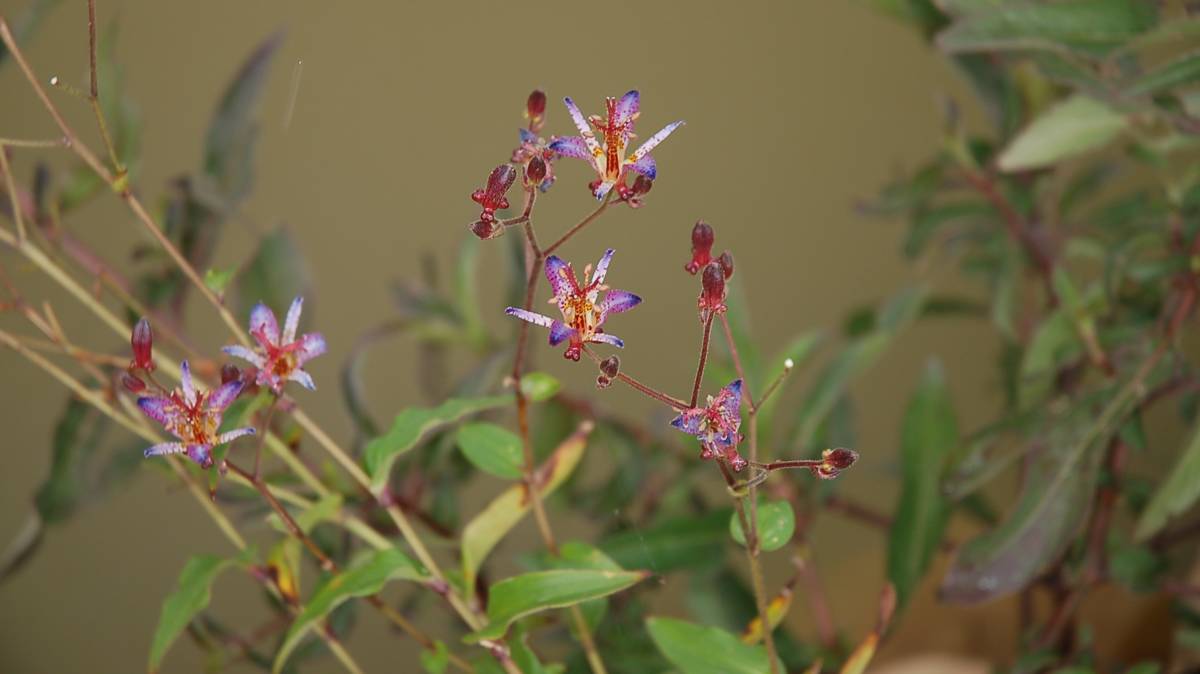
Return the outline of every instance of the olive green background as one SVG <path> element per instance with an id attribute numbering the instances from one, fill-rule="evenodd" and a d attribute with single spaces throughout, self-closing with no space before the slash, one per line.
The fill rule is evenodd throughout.
<path id="1" fill-rule="evenodd" d="M 944 95 L 964 101 L 967 119 L 980 124 L 981 114 L 950 66 L 905 27 L 878 16 L 859 2 L 648 3 L 441 3 L 101 0 L 100 24 L 119 21 L 118 59 L 144 118 L 143 159 L 136 189 L 153 205 L 171 177 L 198 167 L 203 134 L 220 91 L 252 47 L 272 30 L 287 30 L 265 97 L 255 191 L 224 238 L 216 264 L 230 267 L 244 259 L 256 236 L 281 221 L 292 227 L 318 284 L 310 306 L 331 350 L 310 367 L 321 389 L 300 399 L 338 437 L 350 431 L 337 394 L 336 370 L 356 335 L 393 313 L 389 290 L 396 279 L 415 276 L 424 252 L 448 263 L 478 208 L 466 197 L 513 148 L 526 94 L 539 85 L 550 93 L 547 133 L 573 132 L 559 99 L 571 94 L 587 112 L 599 112 L 603 97 L 638 87 L 642 93 L 641 137 L 680 117 L 688 122 L 656 151 L 660 175 L 644 209 L 617 208 L 561 251 L 580 266 L 615 247 L 609 283 L 642 294 L 646 303 L 610 324 L 628 345 L 621 355 L 625 370 L 671 391 L 684 391 L 694 373 L 696 280 L 682 272 L 692 222 L 704 217 L 717 228 L 717 249 L 732 249 L 764 350 L 770 354 L 803 329 L 825 328 L 833 338 L 846 311 L 888 296 L 905 283 L 930 277 L 953 289 L 961 282 L 901 261 L 902 226 L 856 215 L 855 202 L 931 153 L 938 143 Z M 121 493 L 51 532 L 36 561 L 0 588 L 0 672 L 126 672 L 142 670 L 160 604 L 190 553 L 227 553 L 228 545 L 186 495 L 148 471 Z M 995 344 L 987 326 L 946 318 L 911 329 L 856 388 L 862 462 L 842 478 L 845 491 L 885 511 L 895 502 L 895 445 L 904 402 L 928 357 L 942 357 L 964 429 L 982 423 L 991 408 Z M 25 519 L 31 495 L 48 468 L 48 438 L 65 393 L 15 354 L 0 351 L 0 538 L 7 540 Z M 849 520 L 829 515 L 816 528 L 814 555 L 838 620 L 854 636 L 870 628 L 883 575 L 884 537 Z M 883 652 L 884 660 L 924 650 L 1000 656 L 1014 644 L 1015 602 L 968 609 L 936 606 L 929 581 Z M 84 87 L 87 67 L 86 5 L 80 0 L 59 6 L 27 45 L 29 59 L 43 80 L 53 74 Z M 382 417 L 421 399 L 414 383 L 417 352 L 403 340 L 375 352 L 369 370 L 373 407 Z M 116 199 L 106 198 L 69 218 L 68 226 L 122 263 L 130 245 L 147 239 Z M 556 187 L 539 203 L 537 219 L 543 238 L 554 237 L 592 207 L 585 164 L 563 159 Z M 52 138 L 54 128 L 11 62 L 0 69 L 0 137 Z M 123 352 L 119 342 L 31 270 L 4 252 L 0 258 L 32 298 L 51 300 L 71 336 L 91 348 Z M 391 638 L 375 616 L 363 611 L 350 647 L 368 671 L 415 671 L 408 642 Z M 648 414 L 652 408 L 626 388 L 595 393 L 591 367 L 567 365 L 538 339 L 535 357 L 573 389 L 630 414 Z M 255 625 L 256 590 L 249 580 L 230 573 L 216 588 L 215 607 L 237 625 Z M 504 270 L 500 246 L 488 245 L 482 259 L 491 327 L 507 330 L 496 289 Z M 200 343 L 215 351 L 226 337 L 213 315 L 196 302 L 189 315 Z M 56 92 L 54 98 L 85 137 L 96 140 L 85 103 Z M 201 664 L 196 648 L 184 642 L 167 658 L 167 671 L 193 671 Z M 685 580 L 661 587 L 661 613 L 684 615 Z M 788 618 L 807 639 L 814 634 L 803 595 Z M 537 545 L 528 522 L 501 554 Z M 28 176 L 41 151 L 22 150 L 16 156 L 17 175 Z M 775 556 L 768 571 L 776 584 L 789 575 L 786 555 Z M 283 127 L 295 71 L 301 74 L 290 127 Z M 472 497 L 482 502 L 499 486 L 481 479 Z M 23 11 L 23 0 L 0 0 L 9 18 Z M 1097 637 L 1116 645 L 1117 633 L 1100 622 Z M 5 329 L 23 327 L 13 316 L 0 316 Z M 326 660 L 310 671 L 333 671 Z"/>

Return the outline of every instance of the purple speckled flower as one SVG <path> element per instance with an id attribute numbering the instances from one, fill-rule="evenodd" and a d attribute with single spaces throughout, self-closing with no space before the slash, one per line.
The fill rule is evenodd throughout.
<path id="1" fill-rule="evenodd" d="M 271 309 L 261 302 L 253 308 L 250 318 L 250 332 L 259 345 L 256 350 L 239 345 L 227 346 L 222 349 L 226 354 L 248 361 L 257 368 L 256 384 L 270 388 L 276 395 L 281 394 L 286 381 L 294 381 L 311 390 L 316 388 L 312 377 L 302 368 L 307 361 L 326 352 L 326 342 L 320 333 L 309 333 L 296 338 L 303 302 L 303 297 L 296 297 L 290 307 L 281 333 L 275 316 Z"/>
<path id="2" fill-rule="evenodd" d="M 145 449 L 145 457 L 178 454 L 183 454 L 203 468 L 209 468 L 214 463 L 211 454 L 212 447 L 230 442 L 242 436 L 254 434 L 256 429 L 246 427 L 218 434 L 224 410 L 235 400 L 243 387 L 242 380 L 235 380 L 225 384 L 212 391 L 199 390 L 194 386 L 188 362 L 182 361 L 181 387 L 164 396 L 140 397 L 137 402 L 140 409 L 150 418 L 163 425 L 166 430 L 180 439 L 176 442 L 161 443 Z"/>
<path id="3" fill-rule="evenodd" d="M 740 471 L 748 464 L 736 450 L 741 437 L 739 433 L 742 380 L 738 379 L 721 389 L 717 395 L 708 397 L 706 406 L 688 409 L 679 414 L 670 424 L 684 432 L 697 437 L 701 441 L 701 459 L 724 458 L 735 471 Z"/>
<path id="4" fill-rule="evenodd" d="M 559 155 L 589 161 L 599 178 L 591 185 L 594 196 L 602 200 L 617 184 L 623 184 L 628 170 L 654 180 L 656 176 L 656 164 L 650 152 L 685 122 L 681 121 L 672 122 L 649 138 L 628 157 L 624 155 L 630 139 L 634 137 L 634 124 L 640 113 L 640 97 L 638 91 L 632 90 L 619 99 L 606 97 L 607 117 L 593 116 L 586 118 L 570 97 L 564 99 L 568 112 L 581 135 L 554 139 L 547 147 Z"/>
<path id="5" fill-rule="evenodd" d="M 623 348 L 623 341 L 612 335 L 604 333 L 602 326 L 608 315 L 627 311 L 641 302 L 641 298 L 629 292 L 609 289 L 603 282 L 614 250 L 609 248 L 599 261 L 593 275 L 590 264 L 584 271 L 584 278 L 591 274 L 591 281 L 585 286 L 581 286 L 570 264 L 553 254 L 545 260 L 545 273 L 554 292 L 550 303 L 557 304 L 564 319 L 560 321 L 544 315 L 509 306 L 504 313 L 549 329 L 549 343 L 553 346 L 570 341 L 564 357 L 578 362 L 584 343 L 604 343 Z M 605 294 L 603 301 L 598 298 L 602 290 Z"/>

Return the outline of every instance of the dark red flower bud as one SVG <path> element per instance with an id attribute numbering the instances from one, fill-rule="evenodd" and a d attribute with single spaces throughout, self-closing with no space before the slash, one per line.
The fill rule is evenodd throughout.
<path id="1" fill-rule="evenodd" d="M 606 389 L 611 385 L 612 381 L 611 379 L 603 374 L 599 374 L 596 380 L 596 387 L 599 389 Z"/>
<path id="2" fill-rule="evenodd" d="M 150 324 L 147 319 L 143 318 L 134 326 L 131 336 L 131 344 L 134 358 L 131 366 L 148 371 L 153 371 L 154 367 L 152 351 L 153 343 L 153 334 Z"/>
<path id="3" fill-rule="evenodd" d="M 139 393 L 145 390 L 146 386 L 145 382 L 136 376 L 127 372 L 122 375 L 121 382 L 125 389 L 132 393 Z"/>
<path id="4" fill-rule="evenodd" d="M 471 232 L 481 239 L 487 239 L 494 238 L 503 228 L 493 220 L 482 220 L 482 219 L 472 223 L 469 227 Z"/>
<path id="5" fill-rule="evenodd" d="M 606 358 L 599 363 L 599 370 L 608 378 L 615 378 L 618 376 L 620 365 L 619 356 L 613 355 Z"/>
<path id="6" fill-rule="evenodd" d="M 485 188 L 477 190 L 470 197 L 484 208 L 480 217 L 482 221 L 489 222 L 494 220 L 494 212 L 510 207 L 506 195 L 516 178 L 516 171 L 512 165 L 506 163 L 496 167 L 490 174 Z"/>
<path id="7" fill-rule="evenodd" d="M 634 180 L 631 189 L 632 194 L 636 197 L 644 195 L 651 191 L 653 184 L 653 180 L 643 175 L 639 174 Z"/>
<path id="8" fill-rule="evenodd" d="M 703 297 L 711 302 L 718 302 L 723 299 L 725 290 L 725 275 L 723 267 L 717 262 L 710 262 L 704 268 L 702 275 L 702 281 Z"/>
<path id="9" fill-rule="evenodd" d="M 732 255 L 729 251 L 724 251 L 718 259 L 718 263 L 721 265 L 726 281 L 734 274 L 734 263 Z"/>
<path id="10" fill-rule="evenodd" d="M 546 178 L 547 168 L 545 161 L 540 156 L 534 156 L 525 167 L 525 177 L 527 184 L 535 185 L 540 183 Z"/>
<path id="11" fill-rule="evenodd" d="M 526 116 L 530 121 L 530 130 L 537 132 L 543 125 L 547 99 L 546 95 L 541 89 L 532 91 L 527 100 Z"/>
<path id="12" fill-rule="evenodd" d="M 858 453 L 853 450 L 845 448 L 834 448 L 836 449 L 826 450 L 823 457 L 824 461 L 839 471 L 848 468 L 856 462 L 858 458 Z"/>
<path id="13" fill-rule="evenodd" d="M 694 275 L 711 261 L 711 250 L 715 237 L 713 228 L 702 220 L 698 220 L 691 233 L 692 249 L 692 260 L 685 266 L 685 270 Z"/>
<path id="14" fill-rule="evenodd" d="M 242 375 L 241 370 L 236 366 L 230 363 L 227 363 L 221 366 L 220 375 L 221 383 L 224 384 L 240 379 Z"/>

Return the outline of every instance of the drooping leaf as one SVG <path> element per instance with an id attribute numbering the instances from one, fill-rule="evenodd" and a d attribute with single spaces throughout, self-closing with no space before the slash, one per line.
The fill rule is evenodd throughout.
<path id="1" fill-rule="evenodd" d="M 503 637 L 513 620 L 547 609 L 567 607 L 584 601 L 601 598 L 623 590 L 650 576 L 649 572 L 582 569 L 565 569 L 534 572 L 504 579 L 491 586 L 488 601 L 488 625 L 463 639 L 469 643 Z"/>
<path id="2" fill-rule="evenodd" d="M 234 205 L 249 193 L 253 173 L 252 162 L 258 134 L 258 125 L 255 118 L 273 56 L 282 41 L 283 33 L 275 33 L 260 43 L 243 64 L 223 94 L 209 125 L 205 140 L 203 166 L 204 173 L 211 178 L 228 206 Z"/>
<path id="3" fill-rule="evenodd" d="M 1200 496 L 1200 424 L 1197 424 L 1187 445 L 1141 515 L 1137 523 L 1135 537 L 1139 541 L 1144 541 L 1164 527 L 1171 518 L 1184 512 L 1192 506 Z"/>
<path id="4" fill-rule="evenodd" d="M 761 550 L 772 551 L 785 546 L 791 539 L 795 529 L 795 516 L 790 502 L 786 500 L 764 502 L 758 506 L 758 532 Z M 735 511 L 729 521 L 729 531 L 732 538 L 742 546 L 746 545 L 745 533 L 742 528 L 741 521 Z M 745 507 L 746 517 L 751 517 L 748 503 Z"/>
<path id="5" fill-rule="evenodd" d="M 473 589 L 475 576 L 489 552 L 525 515 L 532 508 L 527 485 L 522 483 L 511 486 L 499 495 L 462 529 L 462 567 L 465 586 L 469 591 Z M 562 442 L 539 468 L 535 475 L 539 495 L 543 498 L 553 493 L 569 476 L 581 460 L 590 430 L 590 425 L 575 433 Z"/>
<path id="6" fill-rule="evenodd" d="M 942 49 L 952 52 L 965 52 L 1013 49 L 1034 49 L 1075 51 L 1086 54 L 1101 54 L 1118 46 L 1152 26 L 1156 17 L 1153 5 L 1139 0 L 1067 0 L 1049 3 L 1024 0 L 1004 3 L 990 10 L 972 12 L 956 21 L 937 36 L 937 43 Z"/>
<path id="7" fill-rule="evenodd" d="M 484 422 L 472 422 L 463 425 L 456 434 L 457 445 L 467 459 L 480 470 L 504 479 L 517 479 L 522 476 L 524 463 L 521 438 L 508 430 L 495 424 Z"/>
<path id="8" fill-rule="evenodd" d="M 1020 133 L 998 158 L 999 169 L 1006 171 L 1018 171 L 1042 167 L 1102 146 L 1117 137 L 1128 124 L 1124 115 L 1095 99 L 1080 95 L 1075 95 L 1047 110 Z"/>
<path id="9" fill-rule="evenodd" d="M 191 558 L 185 566 L 179 578 L 176 589 L 165 599 L 152 642 L 148 663 L 148 672 L 157 672 L 167 651 L 193 618 L 209 604 L 212 584 L 220 572 L 233 565 L 246 565 L 253 557 L 253 552 L 247 549 L 239 557 L 232 559 L 204 555 Z"/>
<path id="10" fill-rule="evenodd" d="M 262 302 L 273 310 L 281 323 L 293 299 L 297 296 L 306 296 L 301 325 L 310 323 L 313 310 L 313 300 L 311 296 L 312 280 L 305 258 L 289 227 L 280 226 L 262 238 L 254 255 L 237 275 L 235 287 L 240 315 L 247 317 L 255 304 Z"/>
<path id="11" fill-rule="evenodd" d="M 887 564 L 889 577 L 896 588 L 900 604 L 903 605 L 926 571 L 940 543 L 951 510 L 942 492 L 940 480 L 952 452 L 959 443 L 956 417 L 940 364 L 935 361 L 929 364 L 908 405 L 902 428 L 900 446 L 901 492 L 890 532 Z"/>
<path id="12" fill-rule="evenodd" d="M 770 663 L 765 647 L 745 644 L 736 636 L 718 628 L 705 626 L 671 618 L 651 617 L 646 620 L 646 627 L 656 645 L 665 657 L 684 674 L 767 674 L 770 670 Z"/>
<path id="13" fill-rule="evenodd" d="M 428 579 L 428 573 L 408 556 L 396 548 L 389 548 L 368 553 L 340 573 L 331 577 L 316 590 L 305 607 L 292 623 L 279 648 L 273 666 L 273 672 L 277 673 L 281 671 L 289 656 L 303 637 L 338 606 L 349 599 L 373 595 L 379 592 L 388 581 L 400 579 L 420 582 Z"/>
<path id="14" fill-rule="evenodd" d="M 770 628 L 773 632 L 786 616 L 791 606 L 794 594 L 790 585 L 784 586 L 778 594 L 771 598 L 767 605 L 767 616 Z M 761 616 L 755 615 L 750 621 L 741 636 L 742 642 L 748 644 L 756 644 L 762 641 L 764 637 Z"/>
<path id="15" fill-rule="evenodd" d="M 727 508 L 699 516 L 687 516 L 671 519 L 647 529 L 636 528 L 615 534 L 603 540 L 598 546 L 624 568 L 646 568 L 661 574 L 683 568 L 688 568 L 712 563 L 711 552 L 725 543 L 732 510 Z"/>
<path id="16" fill-rule="evenodd" d="M 1097 438 L 1104 434 L 1104 420 L 1093 424 L 1089 418 L 1061 420 L 1050 430 L 1046 448 L 1038 454 L 1026 473 L 1026 480 L 1018 501 L 1003 523 L 962 546 L 943 580 L 940 595 L 943 600 L 958 603 L 976 603 L 1007 595 L 1018 590 L 1040 573 L 1066 549 L 1086 518 L 1098 473 L 1098 452 L 1094 451 Z"/>

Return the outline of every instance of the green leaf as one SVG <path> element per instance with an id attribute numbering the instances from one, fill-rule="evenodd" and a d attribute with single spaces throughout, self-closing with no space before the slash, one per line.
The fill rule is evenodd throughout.
<path id="1" fill-rule="evenodd" d="M 557 556 L 547 554 L 538 559 L 540 569 L 579 569 L 619 571 L 623 568 L 597 548 L 587 543 L 576 541 L 570 541 L 561 545 Z M 602 598 L 581 603 L 580 608 L 589 629 L 593 631 L 602 619 L 607 609 L 607 601 Z M 573 622 L 570 630 L 575 631 Z"/>
<path id="2" fill-rule="evenodd" d="M 1076 51 L 1087 54 L 1103 54 L 1152 26 L 1155 20 L 1153 4 L 1137 0 L 1067 0 L 1051 3 L 1026 1 L 1005 2 L 992 10 L 971 12 L 937 35 L 937 45 L 949 52 L 986 52 L 1011 49 L 1031 49 Z"/>
<path id="3" fill-rule="evenodd" d="M 902 428 L 900 446 L 901 492 L 889 538 L 888 559 L 888 574 L 897 591 L 899 605 L 903 605 L 927 570 L 941 541 L 950 510 L 942 492 L 940 480 L 951 454 L 959 442 L 958 427 L 949 391 L 946 387 L 940 364 L 934 361 L 927 366 L 922 378 L 908 405 Z"/>
<path id="4" fill-rule="evenodd" d="M 1017 171 L 1043 167 L 1102 146 L 1117 137 L 1127 126 L 1126 117 L 1103 103 L 1083 95 L 1075 95 L 1046 110 L 1028 126 L 1020 132 L 999 157 L 997 166 L 1004 171 Z"/>
<path id="5" fill-rule="evenodd" d="M 230 269 L 224 269 L 210 268 L 205 273 L 204 280 L 205 286 L 209 288 L 213 293 L 219 296 L 223 295 L 234 275 L 234 270 Z"/>
<path id="6" fill-rule="evenodd" d="M 996 209 L 990 204 L 981 200 L 972 199 L 935 205 L 921 210 L 913 215 L 907 238 L 904 244 L 904 255 L 913 260 L 921 255 L 931 241 L 947 228 L 953 228 L 957 231 L 974 224 L 994 222 L 997 218 Z"/>
<path id="7" fill-rule="evenodd" d="M 261 239 L 255 254 L 237 276 L 235 286 L 241 316 L 249 316 L 251 310 L 257 303 L 262 302 L 272 309 L 281 322 L 295 296 L 307 295 L 313 286 L 304 256 L 289 227 L 282 225 Z M 311 320 L 313 303 L 311 298 L 306 298 L 302 320 L 304 324 Z"/>
<path id="8" fill-rule="evenodd" d="M 1058 310 L 1042 321 L 1023 355 L 1019 372 L 1018 403 L 1020 409 L 1027 410 L 1044 402 L 1054 392 L 1054 382 L 1060 366 L 1081 351 L 1077 333 L 1069 315 L 1064 310 Z"/>
<path id="9" fill-rule="evenodd" d="M 54 524 L 64 521 L 73 514 L 80 501 L 85 495 L 84 470 L 89 460 L 96 452 L 102 442 L 108 423 L 92 405 L 71 396 L 55 426 L 53 435 L 50 474 L 38 489 L 34 498 L 34 505 L 44 524 Z"/>
<path id="10" fill-rule="evenodd" d="M 523 456 L 522 441 L 517 435 L 495 424 L 484 422 L 475 422 L 463 425 L 459 430 L 456 437 L 458 446 L 468 460 L 480 470 L 504 479 L 517 479 L 522 476 L 524 463 Z"/>
<path id="11" fill-rule="evenodd" d="M 409 408 L 399 413 L 387 433 L 368 442 L 363 453 L 366 470 L 371 477 L 373 491 L 379 492 L 386 486 L 393 463 L 402 455 L 413 449 L 431 431 L 478 413 L 512 404 L 512 395 L 496 395 L 487 397 L 458 399 L 452 398 L 433 408 Z"/>
<path id="12" fill-rule="evenodd" d="M 628 571 L 570 569 L 533 572 L 501 580 L 490 587 L 488 602 L 488 624 L 482 629 L 463 638 L 469 643 L 503 637 L 512 622 L 527 615 L 553 608 L 560 608 L 607 596 L 625 589 L 650 576 L 646 571 Z"/>
<path id="13" fill-rule="evenodd" d="M 1190 508 L 1200 496 L 1200 423 L 1197 423 L 1186 446 L 1167 475 L 1166 479 L 1154 494 L 1149 504 L 1138 520 L 1135 533 L 1135 540 L 1144 541 L 1164 527 L 1171 517 L 1181 514 Z"/>
<path id="14" fill-rule="evenodd" d="M 211 586 L 218 574 L 231 565 L 247 565 L 253 557 L 253 553 L 248 549 L 236 558 L 230 559 L 206 555 L 193 557 L 188 561 L 179 578 L 176 589 L 164 600 L 158 624 L 152 640 L 147 671 L 156 672 L 169 648 L 196 615 L 207 607 L 211 598 Z"/>
<path id="15" fill-rule="evenodd" d="M 1137 96 L 1152 95 L 1200 80 L 1200 52 L 1191 52 L 1175 59 L 1143 75 L 1136 80 L 1126 89 L 1125 94 L 1129 96 Z"/>
<path id="16" fill-rule="evenodd" d="M 455 301 L 457 312 L 463 319 L 467 333 L 475 343 L 486 342 L 487 337 L 480 311 L 478 292 L 478 259 L 481 248 L 480 241 L 476 236 L 463 237 L 457 262 L 454 287 Z"/>
<path id="17" fill-rule="evenodd" d="M 1121 541 L 1109 541 L 1108 570 L 1113 579 L 1131 591 L 1143 593 L 1158 590 L 1160 577 L 1168 568 L 1167 560 L 1149 546 L 1140 546 Z"/>
<path id="18" fill-rule="evenodd" d="M 975 603 L 1000 597 L 1019 590 L 1045 569 L 1070 544 L 1086 518 L 1097 478 L 1099 452 L 1095 451 L 1097 439 L 1111 431 L 1112 404 L 1094 423 L 1089 415 L 1079 414 L 1074 419 L 1058 420 L 1049 428 L 1045 447 L 1030 464 L 1019 500 L 1003 524 L 963 545 L 942 582 L 940 595 L 943 600 L 958 603 Z"/>
<path id="19" fill-rule="evenodd" d="M 521 377 L 521 389 L 527 398 L 535 402 L 544 402 L 557 394 L 561 387 L 561 383 L 553 376 L 543 372 L 530 372 Z"/>
<path id="20" fill-rule="evenodd" d="M 481 512 L 463 528 L 461 553 L 464 583 L 469 592 L 473 591 L 476 573 L 491 550 L 524 516 L 531 508 L 527 484 L 521 483 L 510 487 L 499 495 Z M 536 478 L 540 495 L 543 499 L 554 492 L 573 471 L 582 458 L 590 428 L 586 428 L 570 436 L 560 444 L 537 471 Z"/>
<path id="21" fill-rule="evenodd" d="M 731 510 L 727 508 L 698 516 L 684 516 L 666 521 L 647 529 L 635 528 L 609 536 L 600 543 L 599 547 L 623 567 L 648 568 L 660 574 L 683 568 L 691 568 L 712 563 L 711 553 L 725 542 Z"/>
<path id="22" fill-rule="evenodd" d="M 795 529 L 795 517 L 790 503 L 786 500 L 761 503 L 758 507 L 758 531 L 761 549 L 765 551 L 774 551 L 784 546 L 790 541 Z M 735 511 L 729 519 L 729 533 L 738 544 L 745 546 L 746 542 L 740 519 Z M 748 503 L 745 508 L 747 518 L 751 517 Z"/>
<path id="23" fill-rule="evenodd" d="M 295 619 L 285 636 L 276 655 L 272 670 L 277 674 L 281 671 L 289 656 L 303 637 L 340 604 L 352 598 L 369 596 L 378 593 L 388 581 L 399 579 L 422 582 L 428 579 L 427 572 L 405 554 L 395 547 L 368 553 L 342 572 L 331 577 L 314 592 L 307 605 Z"/>
<path id="24" fill-rule="evenodd" d="M 207 130 L 203 161 L 204 171 L 212 180 L 230 207 L 248 194 L 252 183 L 252 162 L 258 134 L 258 125 L 255 120 L 271 61 L 283 37 L 282 33 L 275 33 L 262 42 L 246 60 L 224 92 Z"/>
<path id="25" fill-rule="evenodd" d="M 736 636 L 718 628 L 699 625 L 681 620 L 658 617 L 651 617 L 646 620 L 646 626 L 654 642 L 663 655 L 684 674 L 765 674 L 770 671 L 770 662 L 765 647 L 745 644 Z M 781 665 L 779 671 L 784 671 Z"/>
<path id="26" fill-rule="evenodd" d="M 426 650 L 422 650 L 420 654 L 420 658 L 422 666 L 428 674 L 444 674 L 449 666 L 449 652 L 444 642 L 437 640 L 433 651 Z"/>

